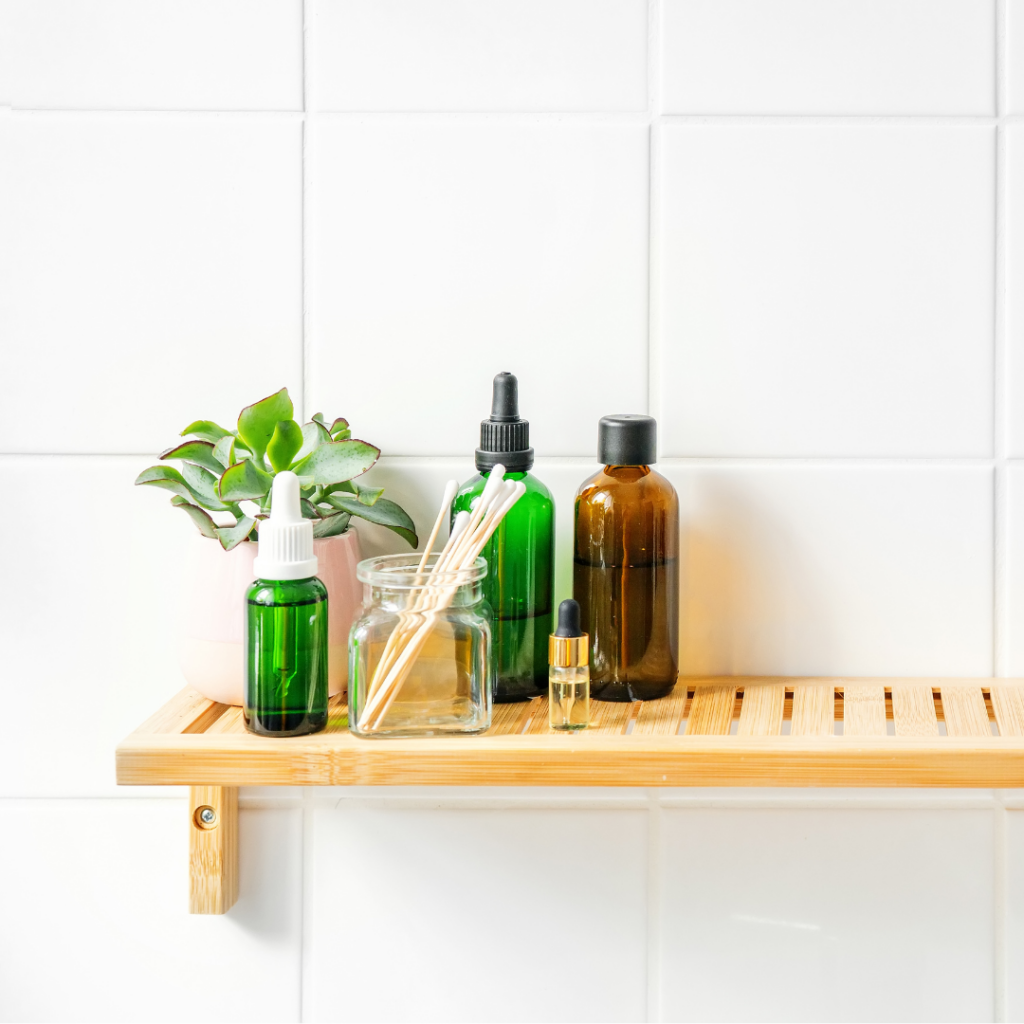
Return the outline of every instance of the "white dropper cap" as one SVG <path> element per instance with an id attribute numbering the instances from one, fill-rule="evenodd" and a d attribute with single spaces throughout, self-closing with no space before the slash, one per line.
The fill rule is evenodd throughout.
<path id="1" fill-rule="evenodd" d="M 253 567 L 256 578 L 268 580 L 291 580 L 308 578 L 316 575 L 319 563 L 313 552 L 313 529 L 311 521 L 301 516 L 299 479 L 294 472 L 282 471 L 275 476 L 272 487 L 270 519 L 261 520 L 258 530 L 259 546 Z"/>

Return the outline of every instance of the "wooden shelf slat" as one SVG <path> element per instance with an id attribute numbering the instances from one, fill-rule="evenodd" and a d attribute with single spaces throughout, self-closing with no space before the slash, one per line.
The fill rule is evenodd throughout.
<path id="1" fill-rule="evenodd" d="M 891 688 L 893 716 L 896 737 L 909 737 L 913 736 L 928 737 L 939 735 L 932 686 L 918 682 L 900 682 L 894 681 Z"/>
<path id="2" fill-rule="evenodd" d="M 834 706 L 835 687 L 831 681 L 811 681 L 794 685 L 791 734 L 795 736 L 826 736 L 834 734 L 835 711 Z"/>
<path id="3" fill-rule="evenodd" d="M 697 685 L 689 712 L 686 732 L 686 736 L 709 735 L 727 735 L 730 731 L 737 689 L 735 684 L 724 683 Z"/>
<path id="4" fill-rule="evenodd" d="M 990 692 L 991 699 L 999 730 L 1001 736 L 1024 736 L 1024 686 L 998 685 L 993 683 Z"/>
<path id="5" fill-rule="evenodd" d="M 884 686 L 871 684 L 845 685 L 843 696 L 843 737 L 887 736 L 886 698 Z"/>
<path id="6" fill-rule="evenodd" d="M 980 688 L 951 684 L 941 686 L 941 698 L 947 732 L 948 736 L 975 736 L 982 737 L 992 735 L 985 700 Z"/>
<path id="7" fill-rule="evenodd" d="M 669 696 L 661 700 L 644 702 L 637 713 L 633 732 L 633 736 L 673 736 L 678 734 L 685 712 L 688 699 L 686 683 L 679 682 Z"/>
<path id="8" fill-rule="evenodd" d="M 785 683 L 774 681 L 750 682 L 744 687 L 737 732 L 738 736 L 781 736 L 786 699 L 785 692 Z"/>

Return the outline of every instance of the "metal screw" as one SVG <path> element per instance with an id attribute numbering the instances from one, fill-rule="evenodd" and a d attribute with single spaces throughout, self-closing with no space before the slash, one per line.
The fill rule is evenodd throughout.
<path id="1" fill-rule="evenodd" d="M 215 824 L 217 819 L 217 815 L 213 808 L 209 807 L 203 807 L 199 813 L 199 818 L 202 824 L 209 827 Z"/>

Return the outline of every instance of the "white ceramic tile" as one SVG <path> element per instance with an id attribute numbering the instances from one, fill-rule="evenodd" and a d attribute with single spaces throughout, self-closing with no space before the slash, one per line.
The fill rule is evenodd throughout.
<path id="1" fill-rule="evenodd" d="M 469 4 L 454 0 L 433 0 L 429 5 L 412 0 L 314 0 L 310 23 L 310 95 L 315 110 L 539 111 L 634 110 L 647 108 L 647 0 L 482 0 Z"/>
<path id="2" fill-rule="evenodd" d="M 403 506 L 416 523 L 422 549 L 432 527 L 447 480 L 455 478 L 462 484 L 476 473 L 472 458 L 458 459 L 419 460 L 403 458 L 381 460 L 364 478 L 369 485 L 385 487 L 385 495 Z M 575 494 L 580 484 L 598 468 L 587 462 L 540 459 L 531 472 L 550 489 L 555 503 L 556 561 L 555 568 L 555 603 L 572 596 L 572 544 Z M 354 521 L 359 534 L 364 558 L 410 550 L 408 546 L 392 532 L 361 521 Z"/>
<path id="3" fill-rule="evenodd" d="M 747 126 L 667 126 L 662 137 L 661 395 L 664 455 L 849 456 L 982 456 L 990 453 L 992 421 L 994 135 L 990 128 L 975 126 Z"/>
<path id="4" fill-rule="evenodd" d="M 663 811 L 661 1018 L 665 1020 L 854 1021 L 931 1020 L 988 1020 L 993 1016 L 993 932 L 992 817 L 986 810 L 771 810 L 688 809 Z"/>
<path id="5" fill-rule="evenodd" d="M 1006 112 L 1013 114 L 1024 113 L 1024 2 L 1020 0 L 1006 0 L 1006 35 L 1007 95 Z"/>
<path id="6" fill-rule="evenodd" d="M 187 914 L 187 806 L 185 801 L 84 801 L 3 801 L 6 842 L 0 843 L 0 863 L 5 877 L 13 881 L 0 890 L 0 1017 L 7 1020 L 146 1021 L 286 1021 L 299 1019 L 302 843 L 301 812 L 294 810 L 240 812 L 240 898 L 225 916 L 198 916 Z"/>
<path id="7" fill-rule="evenodd" d="M 287 384 L 301 397 L 301 125 L 287 118 L 262 119 L 245 115 L 55 115 L 15 115 L 0 123 L 0 163 L 6 162 L 8 224 L 0 264 L 6 292 L 0 322 L 0 450 L 11 452 L 158 452 L 172 445 L 180 429 L 197 417 L 231 421 L 243 406 Z"/>
<path id="8" fill-rule="evenodd" d="M 311 923 L 305 955 L 311 958 L 308 1016 L 317 1021 L 637 1020 L 645 1016 L 647 812 L 603 809 L 454 809 L 427 802 L 402 808 L 387 803 L 344 802 L 315 812 Z M 349 981 L 339 987 L 340 970 Z"/>
<path id="9" fill-rule="evenodd" d="M 1024 810 L 1018 809 L 1006 812 L 1006 828 L 1007 842 L 1006 855 L 1007 877 L 1006 905 L 1006 1014 L 1004 1019 L 1015 1022 L 1024 1021 Z"/>
<path id="10" fill-rule="evenodd" d="M 995 93 L 995 5 L 989 0 L 665 0 L 662 9 L 662 40 L 663 110 L 674 113 L 742 114 L 993 114 Z"/>
<path id="11" fill-rule="evenodd" d="M 681 668 L 682 674 L 883 675 L 990 676 L 992 669 L 992 469 L 981 467 L 661 467 L 679 490 L 682 528 Z"/>
<path id="12" fill-rule="evenodd" d="M 184 554 L 195 529 L 184 513 L 171 507 L 169 493 L 152 488 L 132 488 L 136 474 L 153 461 L 138 457 L 4 457 L 0 458 L 5 498 L 0 504 L 0 533 L 19 540 L 6 546 L 4 578 L 19 584 L 0 587 L 0 645 L 4 658 L 0 690 L 10 721 L 19 723 L 0 745 L 0 794 L 9 796 L 134 795 L 138 790 L 114 787 L 114 746 L 185 684 L 175 660 Z M 55 502 L 52 513 L 40 512 Z"/>
<path id="13" fill-rule="evenodd" d="M 1017 457 L 1024 456 L 1024 126 L 1013 125 L 1006 127 L 1007 165 L 1006 194 L 1007 215 L 1006 261 L 1006 327 L 1008 351 L 1006 396 L 1008 413 L 1008 446 L 1010 454 Z"/>
<path id="14" fill-rule="evenodd" d="M 0 32 L 7 40 L 0 104 L 24 108 L 101 109 L 302 109 L 302 2 L 293 0 L 92 0 L 88 5 L 69 0 L 0 0 Z"/>
<path id="15" fill-rule="evenodd" d="M 1004 631 L 1007 657 L 1006 674 L 1016 677 L 1024 677 L 1024 463 L 1011 463 L 1006 469 L 1007 504 L 1006 508 L 1007 542 L 1004 557 L 1006 588 L 1006 608 L 1000 626 Z"/>
<path id="16" fill-rule="evenodd" d="M 310 395 L 314 405 L 342 409 L 357 431 L 391 455 L 470 455 L 478 443 L 479 421 L 489 415 L 492 377 L 503 369 L 519 375 L 521 413 L 531 421 L 531 442 L 539 455 L 590 455 L 596 447 L 596 420 L 613 411 L 645 411 L 647 393 L 647 129 L 636 124 L 365 122 L 327 122 L 317 126 L 312 158 Z"/>

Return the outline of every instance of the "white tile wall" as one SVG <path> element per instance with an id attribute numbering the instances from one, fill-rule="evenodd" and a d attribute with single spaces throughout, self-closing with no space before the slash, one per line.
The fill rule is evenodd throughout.
<path id="1" fill-rule="evenodd" d="M 983 456 L 992 450 L 992 417 L 994 136 L 991 127 L 851 126 L 666 126 L 662 139 L 661 393 L 664 455 Z"/>
<path id="2" fill-rule="evenodd" d="M 793 810 L 777 807 L 770 810 L 684 809 L 663 811 L 662 1019 L 675 1021 L 984 1020 L 992 1018 L 993 890 L 993 824 L 990 810 Z M 725 983 L 720 965 L 730 963 L 733 984 Z"/>
<path id="3" fill-rule="evenodd" d="M 403 807 L 390 800 L 366 802 L 342 800 L 334 807 L 319 808 L 315 813 L 313 884 L 319 896 L 311 910 L 312 964 L 310 1019 L 318 1021 L 463 1020 L 470 1021 L 513 1020 L 620 1021 L 644 1018 L 647 986 L 646 951 L 647 821 L 643 810 L 544 808 L 462 809 L 428 801 Z M 341 964 L 347 981 L 339 986 Z"/>
<path id="4" fill-rule="evenodd" d="M 91 0 L 88 5 L 69 0 L 1 0 L 0 5 L 0 33 L 7 41 L 0 78 L 0 104 L 29 109 L 238 110 L 296 110 L 302 107 L 302 0 Z"/>
<path id="5" fill-rule="evenodd" d="M 705 114 L 994 114 L 995 4 L 990 0 L 664 0 L 662 7 L 663 110 L 670 113 Z"/>
<path id="6" fill-rule="evenodd" d="M 310 97 L 313 109 L 373 111 L 598 111 L 641 110 L 647 108 L 647 0 L 553 0 L 477 0 L 471 4 L 450 0 L 422 4 L 413 0 L 311 0 L 312 39 Z"/>
<path id="7" fill-rule="evenodd" d="M 992 674 L 992 471 L 985 468 L 731 467 L 668 469 L 680 495 L 682 530 L 681 670 L 684 674 L 895 675 L 986 676 Z"/>
<path id="8" fill-rule="evenodd" d="M 184 800 L 101 801 L 0 801 L 5 839 L 0 846 L 0 866 L 9 882 L 0 892 L 0 1018 L 11 1021 L 60 1020 L 91 1021 L 297 1021 L 300 1017 L 300 969 L 302 866 L 301 811 L 285 809 L 245 809 L 240 812 L 240 897 L 230 916 L 192 916 L 187 913 L 187 806 Z"/>
<path id="9" fill-rule="evenodd" d="M 0 693 L 9 721 L 18 723 L 0 744 L 0 796 L 137 795 L 137 790 L 118 789 L 114 783 L 113 746 L 184 685 L 175 656 L 182 565 L 189 534 L 183 513 L 172 508 L 167 491 L 131 486 L 140 471 L 155 460 L 139 457 L 0 456 L 4 500 L 0 502 L 0 534 L 18 539 L 5 544 L 3 578 L 13 584 L 0 587 L 0 646 L 4 653 L 4 669 L 0 674 Z M 39 514 L 40 504 L 63 502 L 57 495 L 67 495 L 68 509 Z"/>
<path id="10" fill-rule="evenodd" d="M 244 792 L 241 902 L 223 919 L 185 915 L 185 825 L 180 792 L 115 789 L 113 745 L 181 684 L 173 652 L 187 520 L 131 481 L 192 417 L 232 421 L 243 404 L 288 384 L 300 408 L 344 415 L 387 456 L 371 474 L 427 528 L 446 478 L 466 479 L 495 371 L 516 371 L 543 479 L 557 498 L 557 597 L 569 595 L 572 495 L 592 470 L 599 415 L 649 409 L 661 422 L 662 469 L 678 486 L 684 514 L 683 658 L 686 671 L 1024 674 L 1024 462 L 1024 317 L 1021 285 L 1024 0 L 522 0 L 306 0 L 0 1 L 0 691 L 6 718 L 0 753 L 0 868 L 0 1019 L 33 1019 L 1022 1019 L 1021 790 L 1016 793 L 432 790 Z M 366 554 L 403 548 L 392 534 L 360 527 Z M 401 977 L 380 957 L 400 950 Z"/>
<path id="11" fill-rule="evenodd" d="M 595 419 L 611 410 L 645 411 L 647 395 L 647 131 L 637 125 L 400 121 L 325 121 L 316 126 L 313 157 L 314 189 L 312 237 L 311 392 L 313 405 L 343 402 L 346 418 L 395 455 L 453 455 L 476 448 L 478 423 L 489 414 L 492 377 L 502 369 L 520 377 L 521 414 L 531 421 L 532 443 L 541 455 L 583 455 L 595 450 Z M 365 386 L 384 362 L 390 370 L 375 388 Z"/>
<path id="12" fill-rule="evenodd" d="M 1019 0 L 1006 0 L 1006 35 L 1008 91 L 1007 112 L 1013 114 L 1024 113 L 1024 4 Z"/>
<path id="13" fill-rule="evenodd" d="M 0 313 L 0 336 L 18 340 L 0 348 L 0 450 L 10 452 L 112 453 L 159 451 L 171 446 L 180 430 L 194 418 L 232 418 L 242 406 L 287 384 L 301 397 L 301 125 L 293 119 L 186 115 L 15 115 L 0 124 L 0 150 L 7 162 L 8 231 L 2 259 L 8 296 Z"/>

